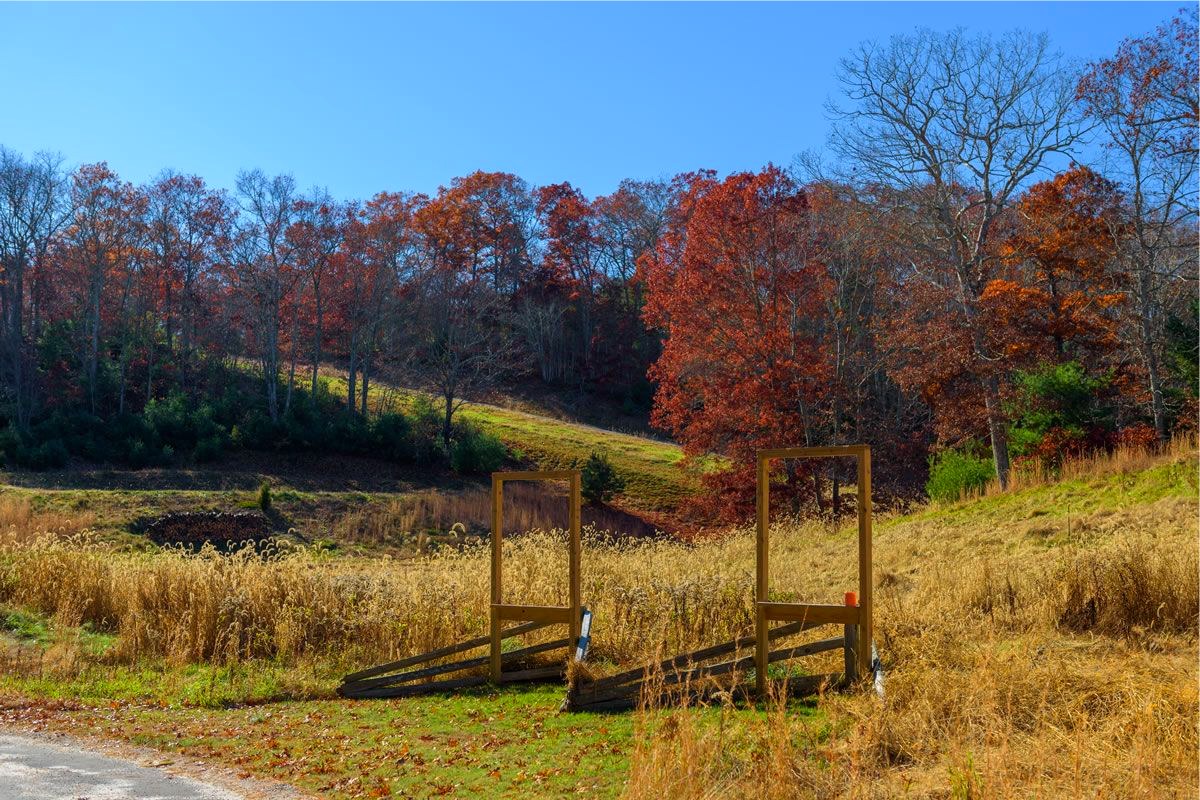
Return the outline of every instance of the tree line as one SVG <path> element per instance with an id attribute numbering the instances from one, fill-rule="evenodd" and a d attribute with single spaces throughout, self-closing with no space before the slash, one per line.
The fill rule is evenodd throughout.
<path id="1" fill-rule="evenodd" d="M 703 170 L 665 180 L 625 181 L 610 195 L 590 198 L 568 183 L 533 187 L 514 174 L 475 172 L 432 193 L 383 192 L 364 202 L 334 200 L 325 189 L 300 190 L 292 176 L 242 172 L 229 193 L 173 171 L 134 186 L 100 163 L 69 170 L 53 155 L 0 151 L 0 363 L 8 442 L 29 445 L 45 420 L 69 410 L 102 422 L 142 415 L 169 400 L 190 406 L 222 394 L 250 362 L 259 387 L 249 412 L 280 437 L 295 418 L 329 414 L 320 371 L 329 366 L 345 377 L 337 414 L 366 420 L 372 383 L 382 376 L 430 391 L 442 451 L 454 448 L 456 410 L 463 400 L 504 382 L 534 381 L 643 408 L 693 456 L 725 455 L 729 470 L 704 470 L 710 510 L 741 514 L 755 447 L 787 443 L 875 442 L 897 485 L 923 481 L 930 450 L 976 459 L 1005 484 L 1017 459 L 1049 459 L 1122 441 L 1157 441 L 1196 421 L 1196 13 L 1183 12 L 1156 31 L 1124 42 L 1113 56 L 1073 71 L 1041 36 L 1017 32 L 998 37 L 924 31 L 862 46 L 842 60 L 827 157 L 723 177 Z M 814 472 L 787 466 L 781 498 L 825 498 Z"/>

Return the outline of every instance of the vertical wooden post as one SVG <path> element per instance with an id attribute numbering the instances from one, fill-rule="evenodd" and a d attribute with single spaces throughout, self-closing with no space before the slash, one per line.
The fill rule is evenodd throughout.
<path id="1" fill-rule="evenodd" d="M 569 514 L 569 606 L 571 613 L 570 629 L 571 647 L 574 647 L 581 634 L 582 617 L 581 612 L 580 569 L 581 534 L 581 474 L 577 471 L 570 477 Z"/>
<path id="2" fill-rule="evenodd" d="M 503 521 L 503 480 L 493 475 L 492 480 L 491 588 L 490 629 L 490 676 L 493 683 L 498 683 L 501 676 L 502 655 L 501 650 L 502 638 L 501 621 L 497 606 L 502 603 L 501 566 L 502 529 Z"/>
<path id="3" fill-rule="evenodd" d="M 852 684 L 858 680 L 858 665 L 857 661 L 858 655 L 858 624 L 846 624 L 844 628 L 844 679 L 847 684 Z M 845 606 L 857 606 L 856 594 L 848 591 L 845 596 Z"/>
<path id="4" fill-rule="evenodd" d="M 869 447 L 863 447 L 858 460 L 857 483 L 857 499 L 859 538 L 859 623 L 857 635 L 858 675 L 863 676 L 870 672 L 873 637 L 873 626 L 872 622 L 873 602 L 871 457 Z"/>
<path id="5" fill-rule="evenodd" d="M 756 563 L 755 612 L 755 664 L 756 690 L 760 696 L 765 694 L 767 687 L 767 673 L 769 648 L 768 629 L 768 621 L 763 603 L 768 600 L 768 586 L 769 566 L 768 561 L 769 539 L 769 486 L 770 460 L 759 453 L 757 460 L 757 484 L 756 503 L 757 509 Z"/>

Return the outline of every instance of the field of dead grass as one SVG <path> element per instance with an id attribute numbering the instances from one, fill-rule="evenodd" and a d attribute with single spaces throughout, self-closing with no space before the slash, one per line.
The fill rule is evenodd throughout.
<path id="1" fill-rule="evenodd" d="M 631 797 L 1195 797 L 1197 782 L 1197 484 L 1194 449 L 1179 443 L 1169 454 L 1073 469 L 1066 479 L 878 521 L 876 528 L 877 640 L 886 673 L 886 694 L 826 694 L 814 714 L 796 714 L 785 702 L 764 716 L 723 709 L 717 726 L 691 711 L 645 711 L 636 719 L 626 793 Z M 305 670 L 326 693 L 341 670 L 438 647 L 485 631 L 488 605 L 487 551 L 470 546 L 409 560 L 334 557 L 301 549 L 280 558 L 115 552 L 58 516 L 48 519 L 0 500 L 0 603 L 45 615 L 59 628 L 83 627 L 112 637 L 104 652 L 56 659 L 50 667 L 62 681 L 76 671 L 151 661 Z M 595 610 L 594 655 L 601 671 L 732 638 L 752 627 L 753 532 L 745 528 L 699 543 L 587 541 L 583 561 L 584 601 Z M 854 531 L 813 522 L 778 522 L 772 533 L 772 587 L 778 598 L 835 603 L 855 582 Z M 505 543 L 506 602 L 565 602 L 565 546 L 560 532 L 534 532 Z"/>

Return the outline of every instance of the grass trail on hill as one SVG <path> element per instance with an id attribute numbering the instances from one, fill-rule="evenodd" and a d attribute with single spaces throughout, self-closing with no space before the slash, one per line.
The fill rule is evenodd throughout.
<path id="1" fill-rule="evenodd" d="M 877 642 L 886 670 L 887 701 L 868 693 L 823 696 L 813 704 L 618 714 L 557 714 L 562 687 L 517 688 L 395 701 L 342 701 L 329 695 L 343 670 L 479 634 L 486 626 L 488 597 L 486 552 L 406 562 L 345 558 L 249 563 L 77 550 L 74 545 L 21 544 L 15 532 L 0 550 L 0 602 L 6 603 L 7 664 L 0 688 L 11 724 L 93 732 L 238 766 L 333 798 L 513 796 L 746 797 L 973 797 L 1193 797 L 1197 780 L 1197 482 L 1194 450 L 1108 466 L 1069 479 L 879 520 L 876 529 Z M 600 672 L 636 665 L 659 651 L 674 652 L 732 637 L 752 620 L 753 531 L 746 527 L 714 541 L 614 547 L 589 542 L 583 560 L 585 601 L 596 610 L 593 649 Z M 783 599 L 835 602 L 855 581 L 854 529 L 780 521 L 772 534 L 773 589 Z M 528 536 L 505 555 L 510 601 L 556 602 L 560 541 Z M 241 628 L 240 658 L 189 657 L 207 635 L 234 620 Z M 105 607 L 116 621 L 99 625 L 85 611 Z"/>

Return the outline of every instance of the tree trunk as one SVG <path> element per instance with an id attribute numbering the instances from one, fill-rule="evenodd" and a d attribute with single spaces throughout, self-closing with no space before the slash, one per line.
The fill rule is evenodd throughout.
<path id="1" fill-rule="evenodd" d="M 452 420 L 454 396 L 452 392 L 444 392 L 444 399 L 445 403 L 444 412 L 444 418 L 442 436 L 446 452 L 450 453 L 452 433 Z"/>
<path id="2" fill-rule="evenodd" d="M 1005 423 L 1001 412 L 999 379 L 993 375 L 984 379 L 985 404 L 990 438 L 996 473 L 1001 490 L 1007 490 L 1009 482 L 1010 465 Z"/>
<path id="3" fill-rule="evenodd" d="M 369 380 L 370 358 L 365 353 L 362 362 L 362 387 L 360 395 L 361 413 L 364 419 L 368 417 L 369 408 L 368 404 L 369 398 Z"/>

